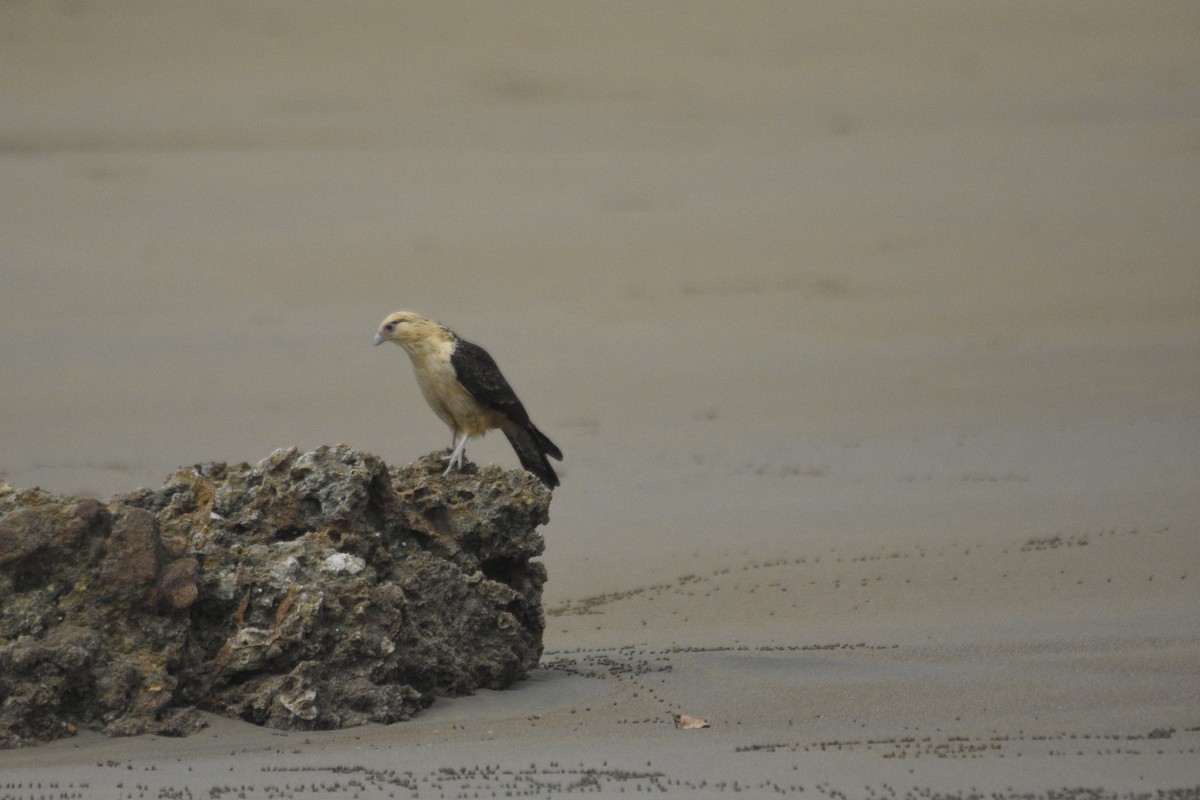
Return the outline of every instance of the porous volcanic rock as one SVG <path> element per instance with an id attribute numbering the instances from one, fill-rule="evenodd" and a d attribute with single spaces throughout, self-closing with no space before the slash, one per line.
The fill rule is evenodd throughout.
<path id="1" fill-rule="evenodd" d="M 550 494 L 533 476 L 492 466 L 441 476 L 443 462 L 434 454 L 404 468 L 390 468 L 375 456 L 340 445 L 303 453 L 279 449 L 255 466 L 212 463 L 179 470 L 160 488 L 115 496 L 109 503 L 0 486 L 0 746 L 19 746 L 58 738 L 82 727 L 115 735 L 149 732 L 181 736 L 203 725 L 202 710 L 279 728 L 320 729 L 403 720 L 438 696 L 462 695 L 481 687 L 502 688 L 522 678 L 541 658 L 544 617 L 541 605 L 543 539 L 535 528 L 547 522 Z"/>

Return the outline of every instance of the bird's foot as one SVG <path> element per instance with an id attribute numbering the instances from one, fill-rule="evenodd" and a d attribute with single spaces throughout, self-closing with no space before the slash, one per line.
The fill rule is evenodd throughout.
<path id="1" fill-rule="evenodd" d="M 465 435 L 456 435 L 452 448 L 447 458 L 448 463 L 443 476 L 447 476 L 456 468 L 461 470 L 465 459 L 465 450 L 468 437 Z"/>
<path id="2" fill-rule="evenodd" d="M 454 469 L 462 470 L 465 456 L 465 452 L 452 452 L 446 456 L 447 466 L 443 474 L 444 477 L 449 475 Z"/>

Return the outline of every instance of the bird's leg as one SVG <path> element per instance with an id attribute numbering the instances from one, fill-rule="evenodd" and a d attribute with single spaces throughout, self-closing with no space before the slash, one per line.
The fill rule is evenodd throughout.
<path id="1" fill-rule="evenodd" d="M 443 475 L 448 475 L 453 469 L 457 468 L 461 469 L 465 453 L 465 448 L 468 437 L 465 433 L 460 434 L 456 430 L 454 436 L 456 443 L 449 457 L 449 463 Z"/>
<path id="2" fill-rule="evenodd" d="M 458 440 L 458 430 L 452 429 L 452 440 L 450 448 L 448 448 L 446 455 L 442 457 L 442 460 L 448 461 L 455 450 Z"/>

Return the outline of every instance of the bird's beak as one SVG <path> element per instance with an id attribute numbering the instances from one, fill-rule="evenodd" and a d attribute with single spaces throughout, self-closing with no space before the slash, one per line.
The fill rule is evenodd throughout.
<path id="1" fill-rule="evenodd" d="M 377 333 L 374 339 L 374 345 L 377 346 L 388 340 L 383 333 Z"/>

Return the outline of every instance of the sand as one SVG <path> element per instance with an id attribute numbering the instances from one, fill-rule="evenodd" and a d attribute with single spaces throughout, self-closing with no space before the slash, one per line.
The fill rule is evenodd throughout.
<path id="1" fill-rule="evenodd" d="M 840 797 L 1200 794 L 1200 11 L 1193 3 L 604 3 L 371 3 L 290 5 L 220 1 L 197 3 L 10 3 L 0 9 L 0 375 L 0 476 L 15 485 L 111 496 L 200 461 L 257 461 L 277 447 L 348 443 L 402 464 L 448 443 L 449 435 L 425 407 L 400 351 L 369 346 L 379 319 L 398 307 L 423 311 L 488 347 L 565 458 L 547 535 L 546 652 L 541 668 L 513 690 L 441 702 L 408 723 L 335 732 L 285 734 L 219 718 L 191 739 L 78 737 L 0 756 L 0 797 L 494 797 L 588 793 Z M 500 436 L 471 447 L 474 461 L 517 464 Z M 676 731 L 676 712 L 708 719 L 708 729 Z"/>

